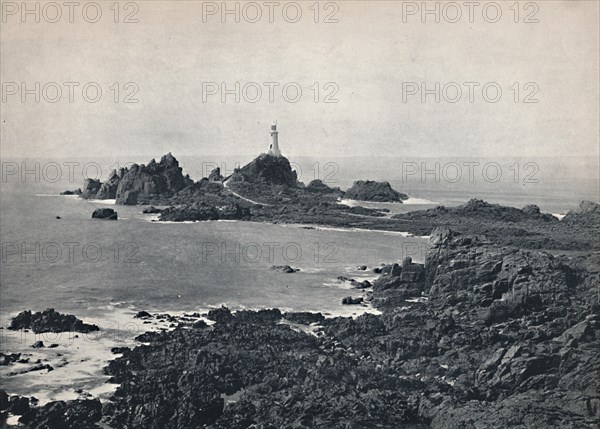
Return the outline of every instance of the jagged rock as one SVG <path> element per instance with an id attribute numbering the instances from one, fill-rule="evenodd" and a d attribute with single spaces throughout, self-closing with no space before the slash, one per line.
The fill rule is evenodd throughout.
<path id="1" fill-rule="evenodd" d="M 92 214 L 92 219 L 116 220 L 118 219 L 118 217 L 117 212 L 110 208 L 97 208 Z"/>
<path id="2" fill-rule="evenodd" d="M 71 428 L 90 429 L 100 427 L 95 424 L 102 418 L 102 405 L 99 399 L 82 399 L 84 400 L 64 401 L 60 401 L 50 402 L 39 408 L 31 408 L 21 414 L 19 422 L 26 425 L 27 427 L 40 429 L 45 428 Z"/>
<path id="3" fill-rule="evenodd" d="M 388 182 L 364 181 L 355 181 L 350 189 L 346 190 L 344 198 L 363 201 L 388 202 L 397 202 L 401 203 L 404 200 L 408 199 L 408 195 L 395 191 Z"/>
<path id="4" fill-rule="evenodd" d="M 139 202 L 138 201 L 139 192 L 134 190 L 130 190 L 119 193 L 119 194 L 116 199 L 116 204 L 125 205 L 135 205 Z"/>
<path id="5" fill-rule="evenodd" d="M 84 181 L 83 190 L 80 197 L 86 199 L 92 199 L 96 198 L 96 194 L 100 189 L 102 185 L 100 181 L 101 180 L 88 178 Z"/>
<path id="6" fill-rule="evenodd" d="M 72 331 L 86 333 L 99 330 L 98 326 L 91 324 L 86 324 L 81 320 L 72 315 L 61 314 L 53 309 L 48 309 L 42 312 L 37 312 L 32 314 L 30 310 L 19 313 L 12 321 L 8 329 L 14 330 L 27 329 L 31 329 L 34 333 L 55 332 L 65 332 Z"/>
<path id="7" fill-rule="evenodd" d="M 224 178 L 221 174 L 221 171 L 219 167 L 216 167 L 216 168 L 212 170 L 208 177 L 208 180 L 212 182 L 222 182 Z"/>
<path id="8" fill-rule="evenodd" d="M 102 184 L 95 197 L 97 199 L 115 199 L 116 197 L 117 189 L 120 179 L 116 171 L 117 170 L 112 170 L 107 181 Z"/>

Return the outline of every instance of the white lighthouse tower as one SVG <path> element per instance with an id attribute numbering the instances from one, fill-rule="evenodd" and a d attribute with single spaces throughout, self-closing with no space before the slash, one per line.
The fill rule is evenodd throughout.
<path id="1" fill-rule="evenodd" d="M 271 126 L 270 134 L 271 138 L 271 142 L 269 148 L 268 155 L 274 156 L 275 157 L 280 157 L 281 153 L 278 144 L 278 136 L 277 125 L 275 121 Z"/>

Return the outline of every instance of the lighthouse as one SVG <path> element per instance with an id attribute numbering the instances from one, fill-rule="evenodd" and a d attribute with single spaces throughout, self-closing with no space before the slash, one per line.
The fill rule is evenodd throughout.
<path id="1" fill-rule="evenodd" d="M 275 122 L 271 125 L 270 134 L 271 138 L 271 142 L 269 148 L 268 155 L 270 155 L 276 157 L 280 157 L 281 153 L 278 144 L 278 134 L 276 122 Z"/>

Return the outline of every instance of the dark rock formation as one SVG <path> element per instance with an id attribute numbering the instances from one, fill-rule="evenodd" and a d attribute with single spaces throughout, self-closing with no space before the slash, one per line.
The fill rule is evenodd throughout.
<path id="1" fill-rule="evenodd" d="M 32 346 L 32 347 L 37 349 L 42 348 L 46 347 L 45 346 L 43 342 L 41 341 L 36 341 Z"/>
<path id="2" fill-rule="evenodd" d="M 381 202 L 401 202 L 409 197 L 408 195 L 395 191 L 388 182 L 366 181 L 355 181 L 352 187 L 345 192 L 345 198 L 355 200 Z"/>
<path id="3" fill-rule="evenodd" d="M 92 199 L 96 198 L 96 194 L 100 189 L 102 185 L 100 180 L 88 178 L 89 179 L 85 179 L 82 192 L 80 195 L 81 198 L 88 199 Z"/>
<path id="4" fill-rule="evenodd" d="M 114 199 L 116 198 L 118 183 L 119 185 L 120 178 L 115 170 L 112 170 L 107 181 L 102 184 L 95 197 L 97 199 Z"/>
<path id="5" fill-rule="evenodd" d="M 19 419 L 19 423 L 24 424 L 29 428 L 43 429 L 42 428 L 56 429 L 60 428 L 97 429 L 101 427 L 95 424 L 102 418 L 102 405 L 99 399 L 82 399 L 84 400 L 64 401 L 60 401 L 50 402 L 39 408 L 33 407 L 18 414 L 23 416 Z"/>
<path id="6" fill-rule="evenodd" d="M 362 303 L 364 298 L 362 297 L 355 297 L 349 296 L 342 299 L 342 304 L 347 305 L 354 305 Z"/>
<path id="7" fill-rule="evenodd" d="M 0 366 L 5 366 L 15 362 L 19 361 L 21 357 L 21 353 L 12 353 L 10 354 L 0 353 Z"/>
<path id="8" fill-rule="evenodd" d="M 299 271 L 301 270 L 297 268 L 293 268 L 288 265 L 283 265 L 277 266 L 273 265 L 275 266 L 271 266 L 271 270 L 283 273 L 294 273 Z"/>
<path id="9" fill-rule="evenodd" d="M 212 170 L 208 177 L 208 180 L 211 182 L 222 182 L 224 178 L 221 174 L 220 168 L 218 167 L 216 167 L 216 168 Z"/>
<path id="10" fill-rule="evenodd" d="M 337 193 L 340 197 L 344 194 L 339 187 L 333 188 L 330 187 L 321 180 L 319 179 L 313 179 L 305 188 L 305 190 L 312 193 L 328 194 Z"/>
<path id="11" fill-rule="evenodd" d="M 282 156 L 277 157 L 266 154 L 262 154 L 243 167 L 235 170 L 231 177 L 232 181 L 241 181 L 253 183 L 261 183 L 279 185 L 284 185 L 290 187 L 296 187 L 297 175 L 292 169 L 288 159 Z"/>
<path id="12" fill-rule="evenodd" d="M 86 324 L 81 320 L 72 315 L 61 314 L 53 309 L 44 310 L 46 311 L 33 313 L 30 310 L 19 313 L 12 321 L 8 329 L 14 330 L 27 329 L 31 329 L 34 333 L 55 332 L 65 332 L 72 331 L 86 333 L 99 330 L 98 326 L 91 324 Z"/>
<path id="13" fill-rule="evenodd" d="M 582 201 L 577 209 L 568 212 L 561 221 L 567 224 L 579 225 L 591 228 L 597 232 L 600 230 L 600 204 L 589 201 Z"/>
<path id="14" fill-rule="evenodd" d="M 141 211 L 145 214 L 157 214 L 161 213 L 162 210 L 153 206 L 151 206 Z"/>
<path id="15" fill-rule="evenodd" d="M 60 195 L 81 195 L 82 193 L 81 187 L 77 189 L 72 191 L 73 190 L 66 190 L 62 192 L 60 192 Z"/>
<path id="16" fill-rule="evenodd" d="M 92 214 L 92 219 L 117 220 L 118 216 L 117 217 L 117 212 L 110 208 L 97 208 Z"/>
<path id="17" fill-rule="evenodd" d="M 155 198 L 168 198 L 193 183 L 189 176 L 184 176 L 177 160 L 170 153 L 163 156 L 158 164 L 153 158 L 148 165 L 133 164 L 130 168 L 124 168 L 117 171 L 112 171 L 107 181 L 103 183 L 94 179 L 86 179 L 84 186 L 81 198 L 116 199 L 117 204 L 135 205 L 140 201 Z"/>
<path id="18" fill-rule="evenodd" d="M 593 203 L 585 205 L 585 212 L 566 217 L 561 221 L 550 214 L 540 212 L 538 206 L 527 206 L 523 210 L 489 203 L 474 198 L 462 206 L 448 208 L 441 206 L 431 209 L 394 215 L 391 219 L 399 221 L 405 231 L 409 231 L 420 235 L 428 234 L 437 227 L 448 227 L 463 234 L 484 235 L 490 240 L 499 245 L 512 246 L 531 249 L 564 249 L 577 250 L 600 249 L 600 241 L 596 238 L 600 232 L 600 223 L 594 220 Z"/>

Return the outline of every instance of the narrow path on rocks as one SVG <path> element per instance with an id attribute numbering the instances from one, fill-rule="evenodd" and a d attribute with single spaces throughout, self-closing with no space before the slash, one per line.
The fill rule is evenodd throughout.
<path id="1" fill-rule="evenodd" d="M 237 197 L 241 199 L 249 202 L 256 205 L 266 206 L 270 206 L 271 204 L 264 203 L 258 202 L 242 196 L 231 189 L 228 185 L 229 178 L 228 178 L 223 181 L 223 183 L 224 187 L 231 193 Z"/>

